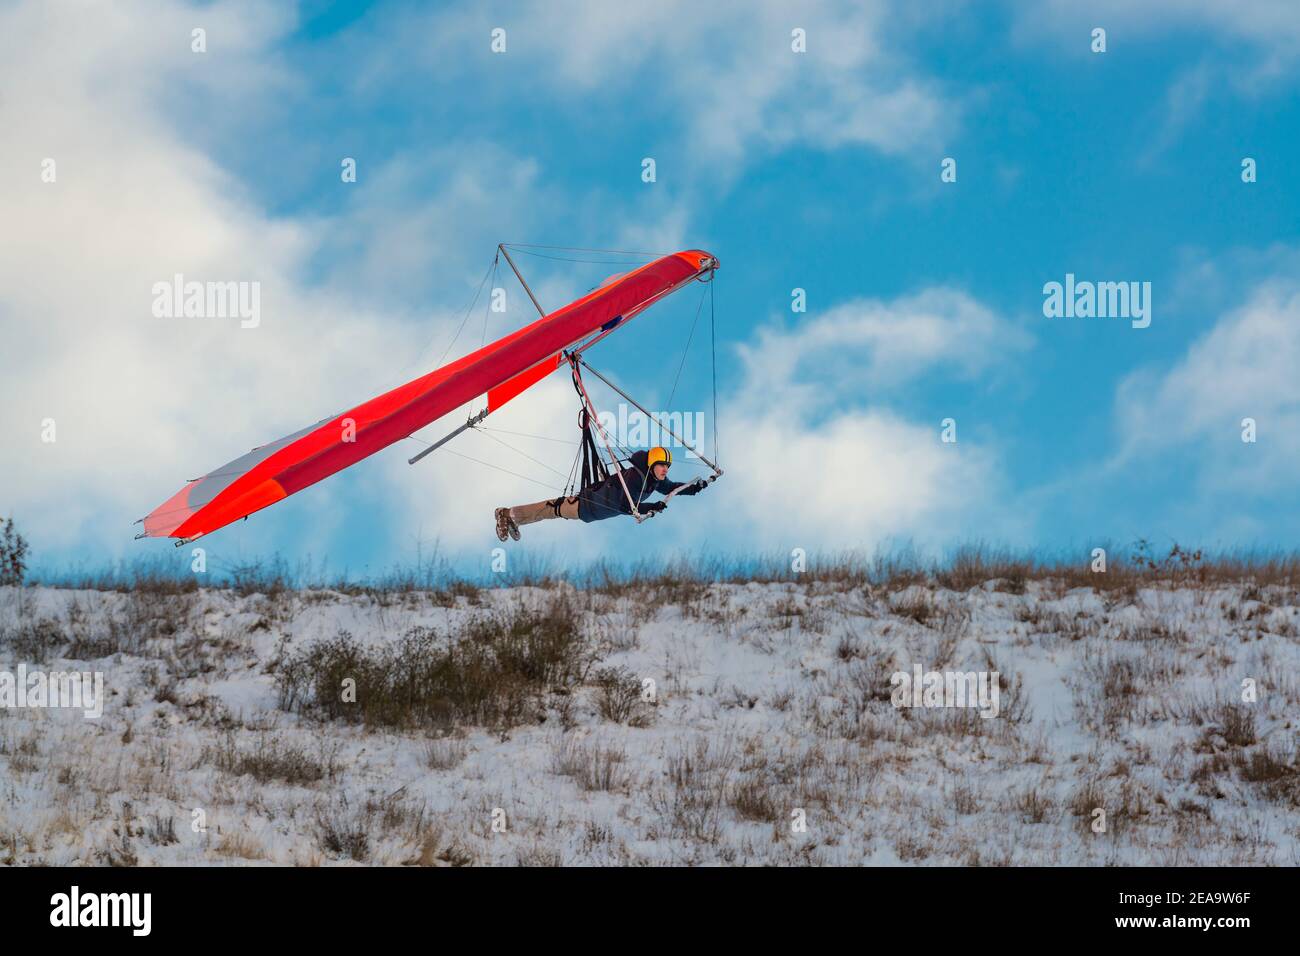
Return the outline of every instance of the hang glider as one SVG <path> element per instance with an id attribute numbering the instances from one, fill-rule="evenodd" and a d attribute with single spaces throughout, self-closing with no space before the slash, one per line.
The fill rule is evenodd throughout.
<path id="1" fill-rule="evenodd" d="M 582 352 L 658 301 L 697 280 L 711 281 L 718 259 L 699 249 L 665 255 L 629 272 L 614 276 L 581 298 L 548 314 L 543 310 L 504 245 L 498 247 L 541 316 L 536 321 L 453 362 L 346 411 L 256 449 L 191 482 L 141 520 L 143 537 L 171 537 L 179 546 L 257 512 L 388 447 L 484 394 L 487 406 L 446 437 L 409 460 L 412 464 L 497 410 L 560 367 L 570 367 L 587 413 L 595 417 L 595 409 L 581 384 L 581 368 L 587 368 L 612 387 L 618 388 L 585 363 Z M 612 460 L 617 461 L 611 438 L 594 423 Z M 714 480 L 722 471 L 700 454 L 699 458 L 712 468 Z"/>

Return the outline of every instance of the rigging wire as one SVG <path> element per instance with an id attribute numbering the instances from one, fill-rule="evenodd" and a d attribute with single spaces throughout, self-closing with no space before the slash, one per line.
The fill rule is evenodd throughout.
<path id="1" fill-rule="evenodd" d="M 484 433 L 486 437 L 491 439 L 506 448 L 522 456 L 556 474 L 563 478 L 565 474 L 504 441 L 491 434 Z"/>
<path id="2" fill-rule="evenodd" d="M 491 295 L 485 303 L 482 333 L 480 347 L 481 349 L 486 343 L 486 336 L 488 324 L 488 319 L 491 309 Z M 496 278 L 499 265 L 499 256 L 494 256 L 491 275 L 491 280 L 492 288 L 496 289 Z"/>
<path id="3" fill-rule="evenodd" d="M 642 256 L 654 258 L 659 258 L 672 253 L 669 252 L 653 252 L 633 250 L 624 250 L 605 248 L 581 247 L 574 247 L 540 244 L 518 243 L 502 243 L 509 248 L 522 250 L 529 249 L 542 249 L 624 255 L 629 256 Z"/>
<path id="4" fill-rule="evenodd" d="M 421 359 L 428 351 L 441 334 L 441 328 L 435 327 L 421 347 L 411 355 L 415 357 L 400 369 L 395 376 L 389 379 L 388 386 L 392 387 L 405 381 L 413 368 L 424 365 Z M 493 259 L 485 271 L 472 300 L 466 308 L 460 327 L 443 354 L 444 359 L 454 344 L 475 306 L 489 277 L 494 274 L 497 268 L 499 255 L 494 255 Z M 438 365 L 443 364 L 440 358 Z"/>
<path id="5" fill-rule="evenodd" d="M 717 277 L 715 272 L 709 283 L 711 356 L 712 370 L 712 396 L 713 412 L 712 429 L 714 441 L 714 463 L 719 462 L 718 441 L 717 381 L 716 360 L 715 305 L 715 296 L 714 289 Z"/>
<path id="6" fill-rule="evenodd" d="M 541 486 L 553 492 L 559 492 L 563 495 L 566 490 L 529 476 L 515 472 L 498 465 L 472 457 L 448 448 L 447 451 L 451 454 L 471 462 L 482 465 Z M 591 507 L 598 507 L 620 513 L 617 509 L 593 500 L 579 494 L 579 497 Z M 413 436 L 406 436 L 412 440 L 421 441 Z"/>
<path id="7" fill-rule="evenodd" d="M 702 309 L 707 289 L 701 291 L 701 295 L 697 308 L 679 364 L 667 404 L 667 408 L 671 409 L 673 400 L 690 348 Z"/>
<path id="8" fill-rule="evenodd" d="M 580 445 L 582 442 L 576 442 L 571 440 L 520 432 L 488 426 L 483 424 L 476 426 L 478 431 L 486 432 L 494 432 L 528 438 L 572 445 Z"/>
<path id="9" fill-rule="evenodd" d="M 579 446 L 575 454 L 571 464 L 564 491 L 565 496 L 568 497 L 576 490 L 579 482 L 578 471 L 583 451 L 582 447 L 583 443 L 579 442 Z"/>
<path id="10" fill-rule="evenodd" d="M 595 264 L 627 267 L 635 264 L 637 260 L 603 259 L 579 258 L 568 256 L 557 256 L 520 249 L 514 249 L 521 254 L 548 260 L 589 264 Z M 646 257 L 646 261 L 652 261 L 651 258 Z"/>
<path id="11" fill-rule="evenodd" d="M 551 260 L 612 266 L 630 266 L 642 261 L 651 261 L 668 254 L 661 252 L 558 246 L 538 244 L 503 243 L 504 247 L 532 257 Z M 621 256 L 626 258 L 613 259 L 551 254 L 534 250 L 549 250 L 553 252 L 583 253 L 596 254 L 604 256 Z"/>
<path id="12" fill-rule="evenodd" d="M 480 283 L 470 304 L 466 310 L 457 331 L 437 362 L 437 367 L 441 366 L 462 332 L 490 275 L 495 271 L 498 265 L 499 256 L 494 256 L 493 261 Z"/>
<path id="13" fill-rule="evenodd" d="M 447 449 L 449 453 L 458 457 L 531 482 L 542 486 L 552 491 L 556 490 L 555 487 L 545 482 L 526 475 L 515 472 L 498 465 L 469 456 L 451 449 Z"/>

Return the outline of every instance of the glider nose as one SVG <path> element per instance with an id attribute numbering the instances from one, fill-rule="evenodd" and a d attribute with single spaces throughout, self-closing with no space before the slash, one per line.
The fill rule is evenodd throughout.
<path id="1" fill-rule="evenodd" d="M 720 266 L 717 258 L 710 253 L 700 250 L 689 250 L 678 254 L 695 268 L 699 272 L 715 270 Z"/>

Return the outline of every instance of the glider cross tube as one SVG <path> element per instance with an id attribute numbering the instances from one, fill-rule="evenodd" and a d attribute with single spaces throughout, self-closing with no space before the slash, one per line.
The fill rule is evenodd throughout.
<path id="1" fill-rule="evenodd" d="M 484 347 L 412 381 L 286 437 L 262 446 L 187 484 L 143 519 L 144 536 L 193 540 L 269 506 L 401 440 L 486 392 L 488 404 L 480 416 L 486 416 L 564 364 L 563 351 L 618 320 L 624 323 L 649 305 L 719 267 L 715 257 L 698 249 L 670 254 L 608 281 L 581 298 Z"/>
<path id="2" fill-rule="evenodd" d="M 462 433 L 478 424 L 486 418 L 490 411 L 486 408 L 479 413 L 470 417 L 466 422 L 439 440 L 409 459 L 408 464 L 413 465 Z"/>

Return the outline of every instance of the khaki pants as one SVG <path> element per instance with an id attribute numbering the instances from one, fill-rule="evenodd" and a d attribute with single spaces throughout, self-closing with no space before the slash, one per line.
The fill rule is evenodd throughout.
<path id="1" fill-rule="evenodd" d="M 562 497 L 510 508 L 510 515 L 515 524 L 522 525 L 553 518 L 578 519 L 579 499 L 575 497 Z"/>

